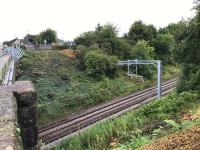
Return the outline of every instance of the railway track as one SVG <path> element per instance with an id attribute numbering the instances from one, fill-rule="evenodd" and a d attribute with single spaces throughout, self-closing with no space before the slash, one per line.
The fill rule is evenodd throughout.
<path id="1" fill-rule="evenodd" d="M 69 135 L 92 124 L 105 118 L 115 114 L 128 108 L 143 102 L 157 95 L 157 90 L 156 86 L 149 88 L 142 91 L 137 92 L 133 94 L 128 95 L 124 97 L 119 98 L 113 101 L 99 106 L 88 110 L 82 113 L 62 120 L 58 122 L 56 122 L 39 127 L 38 132 L 39 139 L 41 139 L 43 143 L 48 144 L 57 140 L 61 138 Z M 174 79 L 167 81 L 162 84 L 162 92 L 165 93 L 174 87 L 177 80 L 178 79 Z"/>

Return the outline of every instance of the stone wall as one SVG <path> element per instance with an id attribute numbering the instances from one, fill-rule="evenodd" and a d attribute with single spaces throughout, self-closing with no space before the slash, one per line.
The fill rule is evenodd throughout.
<path id="1" fill-rule="evenodd" d="M 38 149 L 37 144 L 37 109 L 36 105 L 37 95 L 33 86 L 30 81 L 19 81 L 14 84 L 10 86 L 0 86 L 0 150 L 12 150 L 19 149 L 15 134 L 17 121 L 21 130 L 22 144 L 23 149 L 28 150 L 33 150 Z"/>
<path id="2" fill-rule="evenodd" d="M 27 81 L 18 81 L 15 83 L 15 87 L 13 91 L 13 92 L 17 101 L 18 111 L 17 110 L 18 119 L 18 123 L 21 129 L 22 143 L 23 141 L 23 148 L 28 150 L 37 149 L 37 106 L 36 102 L 37 98 L 37 94 L 31 82 Z"/>
<path id="3" fill-rule="evenodd" d="M 9 55 L 3 55 L 5 56 L 0 56 L 0 83 L 1 83 L 6 72 L 8 66 L 11 59 L 11 56 Z"/>
<path id="4" fill-rule="evenodd" d="M 17 121 L 17 108 L 16 101 L 14 97 L 12 92 L 4 90 L 1 89 L 0 92 L 0 150 L 11 150 L 18 149 L 17 139 L 15 135 L 15 129 L 16 129 L 15 125 Z"/>

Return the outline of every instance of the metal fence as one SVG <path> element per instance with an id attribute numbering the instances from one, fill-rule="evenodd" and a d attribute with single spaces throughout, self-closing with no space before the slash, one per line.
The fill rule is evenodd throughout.
<path id="1" fill-rule="evenodd" d="M 3 52 L 4 54 L 8 54 L 11 55 L 11 59 L 15 61 L 15 62 L 19 60 L 24 54 L 23 50 L 21 49 L 23 48 L 17 47 L 8 47 L 4 49 Z"/>
<path id="2" fill-rule="evenodd" d="M 53 44 L 25 44 L 25 48 L 28 49 L 35 50 L 36 49 L 47 50 L 51 50 L 53 46 L 51 45 Z"/>

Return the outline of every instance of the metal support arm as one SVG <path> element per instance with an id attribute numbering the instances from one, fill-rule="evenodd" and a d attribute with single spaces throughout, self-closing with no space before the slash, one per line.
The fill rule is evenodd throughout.
<path id="1" fill-rule="evenodd" d="M 161 95 L 161 67 L 162 69 L 161 61 L 159 60 L 128 60 L 126 61 L 119 61 L 118 60 L 117 65 L 121 66 L 123 65 L 127 65 L 128 67 L 128 74 L 129 76 L 130 65 L 143 65 L 156 64 L 157 66 L 157 93 L 158 99 Z"/>

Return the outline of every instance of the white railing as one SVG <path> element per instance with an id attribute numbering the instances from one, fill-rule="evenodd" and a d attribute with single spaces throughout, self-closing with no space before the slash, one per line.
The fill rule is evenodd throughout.
<path id="1" fill-rule="evenodd" d="M 9 54 L 11 55 L 11 59 L 15 61 L 15 62 L 19 60 L 24 54 L 23 50 L 19 47 L 13 48 L 15 47 L 9 47 L 4 49 L 4 53 Z"/>
<path id="2" fill-rule="evenodd" d="M 3 86 L 8 86 L 12 84 L 14 80 L 15 64 L 24 54 L 23 50 L 19 47 L 8 47 L 3 50 L 4 54 L 8 54 L 11 55 L 11 61 L 8 67 L 2 83 Z"/>

